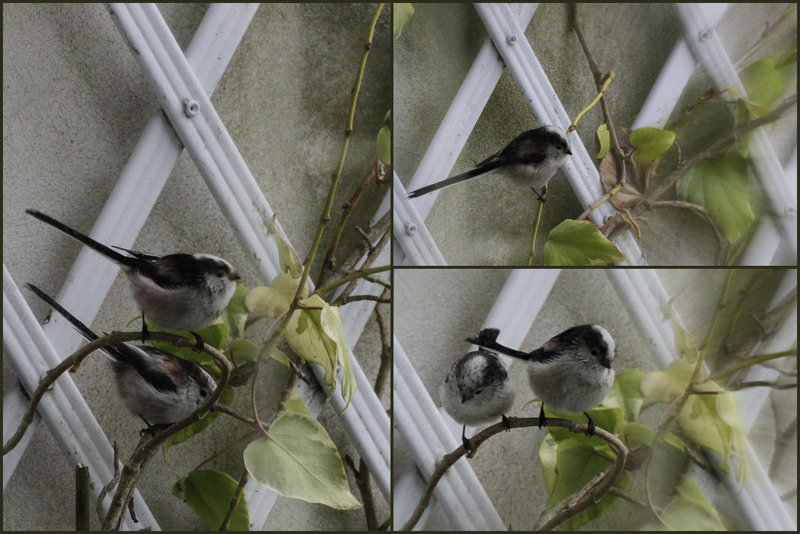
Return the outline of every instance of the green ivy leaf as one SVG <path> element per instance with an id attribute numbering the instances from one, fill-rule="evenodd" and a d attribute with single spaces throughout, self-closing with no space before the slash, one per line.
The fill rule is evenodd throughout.
<path id="1" fill-rule="evenodd" d="M 679 531 L 695 531 L 726 530 L 718 511 L 711 505 L 691 478 L 687 476 L 678 488 L 679 494 L 667 504 L 660 515 L 664 523 L 654 522 L 644 526 L 644 530 L 661 530 L 665 529 Z"/>
<path id="2" fill-rule="evenodd" d="M 413 16 L 414 12 L 413 4 L 409 3 L 392 3 L 393 11 L 393 36 L 394 40 L 397 40 L 406 26 Z"/>
<path id="3" fill-rule="evenodd" d="M 166 461 L 168 450 L 173 446 L 184 442 L 201 432 L 211 424 L 222 413 L 215 411 L 207 413 L 205 417 L 167 438 L 162 444 L 162 453 Z M 232 396 L 232 390 L 226 388 L 226 392 L 231 392 L 230 397 Z"/>
<path id="4" fill-rule="evenodd" d="M 273 226 L 279 253 L 279 261 L 282 272 L 291 274 L 293 278 L 299 278 L 302 273 L 303 267 L 298 255 L 283 237 L 277 222 L 277 215 L 273 215 Z"/>
<path id="5" fill-rule="evenodd" d="M 686 362 L 695 362 L 698 356 L 696 343 L 690 334 L 680 323 L 674 313 L 674 309 L 671 309 L 672 321 L 674 338 L 677 355 Z"/>
<path id="6" fill-rule="evenodd" d="M 250 290 L 245 299 L 245 308 L 254 316 L 271 318 L 279 316 L 288 311 L 295 296 L 300 281 L 288 273 L 280 273 L 274 278 L 269 286 L 263 286 L 254 288 Z M 307 288 L 301 295 L 302 299 L 307 296 Z"/>
<path id="7" fill-rule="evenodd" d="M 256 360 L 259 355 L 261 350 L 259 346 L 248 340 L 241 338 L 231 340 L 228 346 L 228 352 L 231 356 L 231 359 L 238 364 Z"/>
<path id="8" fill-rule="evenodd" d="M 618 434 L 623 423 L 624 417 L 623 409 L 617 407 L 597 406 L 587 412 L 594 422 L 597 427 L 602 428 L 613 434 Z M 548 427 L 548 433 L 558 442 L 567 440 L 572 438 L 576 435 L 566 428 L 558 427 Z M 610 447 L 606 441 L 596 436 L 588 437 L 584 436 L 584 443 L 588 444 L 596 450 L 604 450 L 611 451 Z M 546 415 L 553 417 L 561 418 L 572 421 L 583 422 L 587 422 L 585 414 L 570 414 L 554 412 L 547 410 Z"/>
<path id="9" fill-rule="evenodd" d="M 588 444 L 582 436 L 574 436 L 569 439 L 558 442 L 556 467 L 549 476 L 554 478 L 553 490 L 550 494 L 546 506 L 551 507 L 579 490 L 591 479 L 608 466 L 609 461 L 595 453 L 595 448 Z M 597 517 L 617 498 L 613 495 L 607 492 L 599 502 L 562 524 L 563 528 L 571 530 L 576 529 Z M 615 485 L 623 488 L 627 483 L 627 477 L 624 473 L 617 481 Z"/>
<path id="10" fill-rule="evenodd" d="M 641 407 L 643 403 L 643 395 L 641 391 L 641 382 L 645 374 L 637 369 L 633 369 L 616 374 L 615 381 L 606 398 L 603 402 L 604 405 L 610 407 L 618 407 L 624 409 L 624 420 L 629 421 L 634 421 L 638 420 Z"/>
<path id="11" fill-rule="evenodd" d="M 269 436 L 252 441 L 246 448 L 243 455 L 247 471 L 260 484 L 286 497 L 300 499 L 307 502 L 323 504 L 335 509 L 348 510 L 360 508 L 362 505 L 350 491 L 342 461 L 336 448 L 325 430 L 315 418 L 293 412 L 287 412 L 273 423 L 269 431 Z"/>
<path id="12" fill-rule="evenodd" d="M 761 106 L 768 106 L 776 101 L 784 93 L 784 88 L 783 77 L 776 67 L 776 63 L 772 59 L 764 58 L 753 63 L 747 67 L 741 75 L 740 79 L 747 93 L 749 102 Z"/>
<path id="13" fill-rule="evenodd" d="M 296 389 L 292 389 L 289 398 L 287 402 L 287 411 L 300 414 L 305 415 L 309 417 L 313 417 L 311 413 L 308 410 L 306 406 Z"/>
<path id="14" fill-rule="evenodd" d="M 304 301 L 306 308 L 295 310 L 289 320 L 286 332 L 287 341 L 294 352 L 307 361 L 322 365 L 325 371 L 324 381 L 331 389 L 329 399 L 336 387 L 336 372 L 337 364 L 343 367 L 342 384 L 342 394 L 347 406 L 356 388 L 356 384 L 349 358 L 349 349 L 344 333 L 341 318 L 337 307 L 331 306 L 317 295 L 313 295 Z"/>
<path id="15" fill-rule="evenodd" d="M 230 505 L 239 483 L 226 473 L 213 470 L 197 470 L 191 472 L 188 476 L 176 482 L 172 489 L 172 493 L 189 505 L 208 526 L 211 530 L 219 530 L 229 510 Z M 249 513 L 246 496 L 242 494 L 233 513 L 228 530 L 233 531 L 244 531 L 249 530 Z"/>
<path id="16" fill-rule="evenodd" d="M 243 336 L 246 321 L 248 314 L 245 304 L 245 299 L 250 290 L 242 284 L 238 284 L 233 296 L 226 307 L 220 319 L 229 326 L 230 337 L 237 338 Z"/>
<path id="17" fill-rule="evenodd" d="M 648 427 L 638 422 L 627 422 L 622 429 L 622 435 L 628 447 L 632 448 L 640 446 L 646 446 L 651 444 L 655 436 L 655 431 Z"/>
<path id="18" fill-rule="evenodd" d="M 539 456 L 545 484 L 549 494 L 552 494 L 555 488 L 556 480 L 557 476 L 556 472 L 558 456 L 558 442 L 548 433 L 543 440 L 539 449 Z"/>
<path id="19" fill-rule="evenodd" d="M 599 147 L 599 151 L 596 158 L 601 159 L 605 157 L 609 153 L 610 147 L 610 135 L 607 124 L 604 123 L 599 126 L 596 132 L 596 140 Z"/>
<path id="20" fill-rule="evenodd" d="M 751 207 L 747 176 L 748 166 L 747 160 L 735 153 L 724 157 L 706 160 L 697 164 L 679 180 L 677 187 L 678 196 L 682 199 L 705 207 L 724 236 L 731 242 L 736 242 L 748 229 L 756 219 Z"/>
<path id="21" fill-rule="evenodd" d="M 151 340 L 151 344 L 160 349 L 187 360 L 212 369 L 219 373 L 219 369 L 213 361 L 213 358 L 205 352 L 199 352 L 195 351 L 194 347 L 178 347 L 169 342 L 157 340 Z M 202 337 L 204 343 L 219 350 L 223 350 L 229 338 L 230 327 L 224 322 L 216 322 L 196 332 Z M 183 335 L 186 333 L 178 332 L 170 332 L 179 335 Z M 152 328 L 153 332 L 158 330 Z"/>
<path id="22" fill-rule="evenodd" d="M 706 383 L 706 390 L 710 387 L 718 392 L 717 394 L 697 395 L 690 396 L 678 415 L 678 421 L 686 437 L 699 446 L 712 450 L 720 454 L 720 466 L 723 471 L 729 472 L 731 462 L 734 458 L 738 459 L 739 472 L 736 477 L 743 477 L 747 468 L 741 454 L 734 454 L 743 452 L 744 446 L 744 435 L 736 407 L 735 400 L 732 393 L 724 391 L 713 383 Z"/>
<path id="23" fill-rule="evenodd" d="M 647 374 L 642 378 L 641 385 L 641 390 L 645 398 L 659 402 L 664 402 L 668 403 L 673 401 L 685 392 L 691 379 L 694 369 L 694 365 L 683 359 L 678 358 L 672 361 L 664 371 L 658 371 Z"/>
<path id="24" fill-rule="evenodd" d="M 673 144 L 676 133 L 651 127 L 642 127 L 633 131 L 630 136 L 630 140 L 631 144 L 637 147 L 633 154 L 633 160 L 637 163 L 644 163 L 652 161 L 664 154 Z"/>
<path id="25" fill-rule="evenodd" d="M 386 165 L 391 165 L 391 148 L 392 144 L 391 137 L 391 110 L 386 113 L 384 120 L 384 126 L 379 131 L 377 137 L 377 151 L 379 159 Z"/>
<path id="26" fill-rule="evenodd" d="M 543 252 L 545 266 L 583 266 L 609 264 L 620 262 L 626 260 L 624 256 L 611 241 L 606 238 L 591 222 L 585 220 L 579 221 L 567 219 L 551 230 Z"/>

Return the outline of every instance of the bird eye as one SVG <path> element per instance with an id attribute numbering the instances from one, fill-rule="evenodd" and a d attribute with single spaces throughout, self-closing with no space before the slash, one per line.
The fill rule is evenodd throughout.
<path id="1" fill-rule="evenodd" d="M 207 396 L 208 392 L 204 389 L 200 389 L 200 391 L 199 393 L 202 398 L 205 398 Z"/>
<path id="2" fill-rule="evenodd" d="M 483 389 L 478 389 L 474 391 L 474 395 L 478 395 L 482 393 Z"/>
<path id="3" fill-rule="evenodd" d="M 225 274 L 223 270 L 221 269 L 215 273 L 218 278 L 222 278 L 224 275 Z"/>
<path id="4" fill-rule="evenodd" d="M 597 355 L 598 357 L 598 351 L 593 349 L 592 351 L 591 349 L 591 354 L 596 357 Z"/>

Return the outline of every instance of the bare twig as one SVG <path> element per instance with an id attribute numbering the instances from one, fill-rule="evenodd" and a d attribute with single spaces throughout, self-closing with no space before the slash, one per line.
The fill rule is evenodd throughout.
<path id="1" fill-rule="evenodd" d="M 349 455 L 345 455 L 345 461 L 353 474 L 364 504 L 364 509 L 368 532 L 378 530 L 378 525 L 374 501 L 370 484 L 370 475 L 365 462 L 361 457 L 358 468 L 352 459 Z"/>
<path id="2" fill-rule="evenodd" d="M 374 274 L 381 272 L 389 271 L 391 268 L 390 264 L 384 266 L 369 268 L 363 268 L 344 276 L 324 287 L 317 289 L 314 293 L 321 295 L 327 294 L 340 285 Z"/>
<path id="3" fill-rule="evenodd" d="M 384 297 L 375 295 L 353 295 L 342 299 L 341 304 L 342 305 L 352 302 L 361 301 L 373 301 L 379 303 L 390 304 L 392 299 Z"/>
<path id="4" fill-rule="evenodd" d="M 545 184 L 541 192 L 540 198 L 538 199 L 537 210 L 534 222 L 527 265 L 532 266 L 534 261 L 535 249 L 538 233 L 543 212 L 544 202 L 547 192 L 548 184 Z"/>
<path id="5" fill-rule="evenodd" d="M 376 181 L 376 177 L 381 174 L 380 168 L 383 164 L 376 158 L 367 174 L 364 176 L 349 200 L 344 205 L 341 218 L 337 225 L 333 239 L 330 245 L 318 277 L 318 283 L 321 284 L 325 283 L 329 270 L 334 268 L 336 264 L 336 251 L 340 242 L 346 225 L 364 191 L 371 181 Z"/>
<path id="6" fill-rule="evenodd" d="M 392 361 L 392 348 L 391 329 L 387 327 L 377 306 L 374 311 L 380 334 L 381 346 L 380 365 L 375 379 L 374 390 L 380 399 L 386 387 L 391 369 Z M 383 293 L 387 294 L 388 290 Z"/>
<path id="7" fill-rule="evenodd" d="M 732 366 L 724 371 L 707 378 L 705 381 L 718 381 L 728 377 L 742 369 L 768 361 L 777 358 L 797 355 L 797 348 L 779 352 L 760 355 L 750 358 Z"/>
<path id="8" fill-rule="evenodd" d="M 102 505 L 103 501 L 108 493 L 115 487 L 119 480 L 120 475 L 119 464 L 119 453 L 116 441 L 113 441 L 113 466 L 114 470 L 112 478 L 101 490 L 98 496 L 96 507 L 96 511 L 101 525 L 105 520 L 105 514 Z"/>
<path id="9" fill-rule="evenodd" d="M 248 474 L 247 470 L 243 470 L 242 474 L 240 477 L 238 485 L 231 500 L 228 511 L 222 523 L 219 528 L 220 531 L 227 531 L 229 527 L 235 510 L 241 498 L 243 490 L 248 478 Z"/>
<path id="10" fill-rule="evenodd" d="M 76 486 L 75 509 L 76 516 L 75 523 L 75 531 L 88 531 L 90 527 L 91 504 L 90 493 L 90 476 L 88 466 L 81 464 L 77 464 L 75 475 Z"/>
<path id="11" fill-rule="evenodd" d="M 344 134 L 344 139 L 338 162 L 333 174 L 322 216 L 309 252 L 304 263 L 304 267 L 294 300 L 299 301 L 306 285 L 313 262 L 320 244 L 323 233 L 331 217 L 331 209 L 336 191 L 342 172 L 347 154 L 350 139 L 354 130 L 354 119 L 356 106 L 360 92 L 362 79 L 366 66 L 367 59 L 371 48 L 376 25 L 384 4 L 379 3 L 371 21 L 353 86 Z"/>

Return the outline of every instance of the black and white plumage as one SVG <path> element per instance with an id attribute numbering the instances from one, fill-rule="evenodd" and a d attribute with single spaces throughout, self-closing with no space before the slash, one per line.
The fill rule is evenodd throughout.
<path id="1" fill-rule="evenodd" d="M 508 145 L 493 155 L 477 164 L 475 169 L 466 172 L 408 193 L 408 198 L 414 198 L 457 183 L 489 173 L 499 174 L 519 185 L 532 187 L 535 192 L 543 187 L 563 164 L 567 156 L 572 154 L 567 137 L 561 129 L 552 125 L 548 125 L 524 132 L 511 141 Z"/>
<path id="2" fill-rule="evenodd" d="M 127 343 L 119 343 L 100 348 L 111 359 L 119 395 L 130 412 L 143 418 L 148 425 L 170 424 L 185 418 L 200 406 L 216 388 L 213 378 L 199 365 L 154 347 Z M 63 316 L 89 341 L 97 339 L 98 335 L 70 313 L 51 297 L 32 284 L 25 286 L 46 302 Z"/>
<path id="3" fill-rule="evenodd" d="M 124 255 L 109 247 L 104 245 L 51 217 L 35 210 L 25 210 L 28 214 L 58 229 L 120 265 L 131 285 L 133 296 L 144 316 L 153 324 L 162 329 L 178 331 L 195 331 L 209 325 L 221 315 L 234 293 L 239 276 L 228 262 L 216 256 L 204 254 L 174 254 L 159 256 L 121 249 L 130 255 Z"/>
<path id="4" fill-rule="evenodd" d="M 470 451 L 471 447 L 465 435 L 465 426 L 487 423 L 501 415 L 505 422 L 505 414 L 514 403 L 514 395 L 505 365 L 496 353 L 484 350 L 479 350 L 468 353 L 453 364 L 440 388 L 440 402 L 447 413 L 457 422 L 462 424 L 462 440 L 466 450 Z"/>
<path id="5" fill-rule="evenodd" d="M 477 338 L 467 339 L 472 343 L 529 362 L 528 373 L 530 386 L 542 402 L 540 414 L 540 427 L 545 424 L 544 405 L 557 412 L 576 414 L 583 412 L 588 418 L 590 435 L 594 433 L 594 423 L 586 412 L 604 400 L 613 384 L 615 373 L 611 366 L 616 350 L 613 338 L 606 329 L 598 325 L 581 325 L 570 328 L 550 339 L 538 349 L 528 353 L 506 347 L 496 341 L 500 330 L 491 328 L 482 330 Z"/>

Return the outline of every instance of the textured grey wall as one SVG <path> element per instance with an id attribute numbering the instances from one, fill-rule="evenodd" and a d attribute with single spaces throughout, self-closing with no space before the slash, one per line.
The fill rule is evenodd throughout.
<path id="1" fill-rule="evenodd" d="M 157 106 L 137 64 L 102 4 L 3 5 L 3 252 L 5 264 L 18 284 L 30 281 L 52 293 L 58 290 L 79 249 L 78 244 L 24 215 L 24 208 L 38 208 L 80 229 L 89 230 L 144 127 Z M 301 258 L 308 253 L 341 148 L 351 90 L 375 4 L 268 4 L 260 7 L 211 100 Z M 205 251 L 227 258 L 243 273 L 245 285 L 257 286 L 256 274 L 190 159 L 183 154 L 134 247 L 150 252 Z M 73 520 L 73 476 L 43 425 L 4 493 L 4 529 L 71 529 Z M 383 9 L 364 78 L 348 159 L 334 209 L 338 211 L 368 170 L 375 154 L 374 138 L 392 101 L 390 9 Z M 231 426 L 219 425 L 219 435 L 177 447 L 166 459 L 154 458 L 141 489 L 164 529 L 203 529 L 204 524 L 170 493 L 172 483 L 229 439 Z M 140 422 L 124 410 L 114 391 L 107 363 L 100 357 L 90 359 L 74 377 L 109 436 L 121 444 L 123 455 L 134 447 Z M 360 529 L 365 527 L 363 511 L 340 512 L 280 498 L 267 529 Z M 121 276 L 114 284 L 93 326 L 98 331 L 119 329 L 138 313 Z M 186 47 L 206 10 L 204 4 L 164 4 L 159 7 L 181 46 Z M 387 191 L 372 186 L 361 201 L 368 207 L 352 224 L 364 225 Z M 367 357 L 363 364 L 369 377 L 376 373 L 379 346 L 368 340 L 353 349 Z M 335 441 L 347 450 L 347 438 L 332 409 L 326 408 L 322 416 Z M 341 258 L 362 239 L 354 232 L 346 232 Z M 269 368 L 277 385 L 286 377 L 280 366 Z M 12 370 L 4 366 L 4 387 L 14 384 Z M 46 307 L 30 298 L 34 311 L 43 319 Z M 389 510 L 376 490 L 382 517 Z"/>

